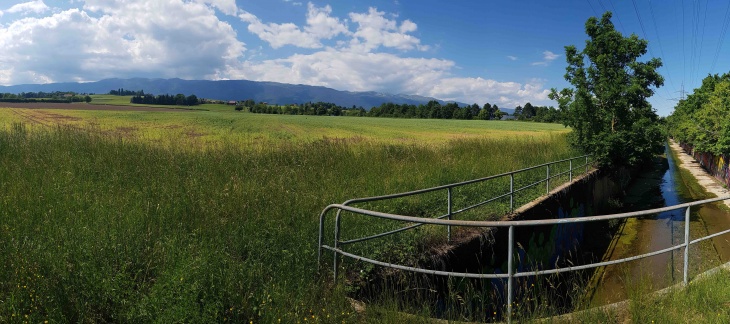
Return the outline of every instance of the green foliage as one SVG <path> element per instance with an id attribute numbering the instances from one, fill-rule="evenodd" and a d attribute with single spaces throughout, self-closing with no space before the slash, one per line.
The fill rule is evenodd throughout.
<path id="1" fill-rule="evenodd" d="M 526 120 L 539 122 L 554 123 L 560 123 L 562 120 L 562 115 L 561 111 L 551 106 L 550 107 L 544 106 L 534 106 L 528 102 L 524 107 L 520 106 L 516 107 L 515 110 L 514 115 L 517 120 Z"/>
<path id="2" fill-rule="evenodd" d="M 651 88 L 663 86 L 663 79 L 656 71 L 662 64 L 659 59 L 654 58 L 646 62 L 636 61 L 647 52 L 647 41 L 638 38 L 635 34 L 625 37 L 613 27 L 610 12 L 606 12 L 600 20 L 594 17 L 589 18 L 585 27 L 589 38 L 583 51 L 578 51 L 575 46 L 566 46 L 566 57 L 568 64 L 565 77 L 575 88 L 566 88 L 559 92 L 553 88 L 549 98 L 558 101 L 564 116 L 564 124 L 573 128 L 571 136 L 571 144 L 583 151 L 594 155 L 599 164 L 604 167 L 635 166 L 643 163 L 663 150 L 662 135 L 657 116 L 647 100 L 654 92 Z"/>
<path id="3" fill-rule="evenodd" d="M 186 96 L 182 94 L 178 94 L 174 96 L 168 94 L 155 96 L 151 94 L 146 94 L 142 93 L 131 97 L 130 103 L 135 104 L 167 105 L 178 105 L 180 106 L 185 105 L 190 106 L 195 105 L 199 105 L 200 101 L 196 95 L 192 95 Z"/>
<path id="4" fill-rule="evenodd" d="M 696 150 L 703 152 L 708 152 L 718 155 L 730 154 L 730 74 L 708 75 L 703 81 L 701 86 L 685 99 L 680 101 L 673 112 L 667 119 L 667 130 L 669 134 L 680 142 L 693 145 Z"/>

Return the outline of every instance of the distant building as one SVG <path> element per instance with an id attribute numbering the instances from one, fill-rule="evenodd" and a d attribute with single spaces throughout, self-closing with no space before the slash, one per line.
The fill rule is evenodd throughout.
<path id="1" fill-rule="evenodd" d="M 501 119 L 499 120 L 514 120 L 516 119 L 515 116 L 511 115 L 503 115 Z"/>
<path id="2" fill-rule="evenodd" d="M 237 105 L 237 102 L 232 100 L 230 101 L 229 102 L 228 100 L 227 105 Z"/>

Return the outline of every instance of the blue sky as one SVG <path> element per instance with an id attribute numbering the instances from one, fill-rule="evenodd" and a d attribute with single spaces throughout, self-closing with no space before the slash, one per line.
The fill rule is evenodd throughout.
<path id="1" fill-rule="evenodd" d="M 326 86 L 340 90 L 414 94 L 481 105 L 487 102 L 509 108 L 529 102 L 539 105 L 556 105 L 546 97 L 549 89 L 569 86 L 563 79 L 565 64 L 564 46 L 572 44 L 582 48 L 587 37 L 584 32 L 585 20 L 608 10 L 614 12 L 613 21 L 617 29 L 627 35 L 632 33 L 649 40 L 650 56 L 662 58 L 665 66 L 658 71 L 665 77 L 665 84 L 650 101 L 661 116 L 670 114 L 683 88 L 690 93 L 710 73 L 730 72 L 730 46 L 723 34 L 728 22 L 728 1 L 708 0 L 669 0 L 496 1 L 373 0 L 369 1 L 227 0 L 1 0 L 0 9 L 0 84 L 94 81 L 106 78 L 150 77 L 196 79 L 245 79 Z"/>

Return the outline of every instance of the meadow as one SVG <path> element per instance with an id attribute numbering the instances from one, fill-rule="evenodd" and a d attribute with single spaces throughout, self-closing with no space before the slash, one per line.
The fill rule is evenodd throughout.
<path id="1" fill-rule="evenodd" d="M 0 319 L 16 322 L 248 322 L 358 322 L 376 315 L 356 313 L 347 298 L 347 286 L 332 283 L 330 269 L 319 271 L 316 264 L 318 215 L 325 206 L 352 198 L 413 190 L 466 180 L 578 155 L 566 146 L 567 129 L 560 125 L 513 122 L 262 115 L 236 112 L 231 111 L 158 112 L 0 109 L 0 264 Z M 384 244 L 365 247 L 377 255 L 388 245 L 407 258 L 423 251 L 409 247 L 423 245 L 431 231 L 411 236 L 399 236 Z M 468 217 L 499 218 L 501 211 L 485 209 Z M 369 232 L 380 227 L 362 221 L 352 235 Z M 380 206 L 385 211 L 414 212 L 402 206 Z M 418 209 L 416 213 L 427 214 L 434 211 Z"/>

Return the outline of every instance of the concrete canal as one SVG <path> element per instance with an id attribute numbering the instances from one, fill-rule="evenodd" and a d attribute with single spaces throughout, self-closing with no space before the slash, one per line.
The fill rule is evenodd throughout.
<path id="1" fill-rule="evenodd" d="M 683 259 L 682 251 L 673 251 L 645 259 L 599 269 L 594 274 L 588 297 L 590 306 L 599 306 L 627 299 L 628 295 L 638 282 L 650 285 L 649 290 L 654 291 L 682 281 Z M 669 206 L 712 197 L 701 188 L 691 174 L 681 169 L 676 154 L 685 154 L 680 151 L 673 151 L 667 145 L 664 158 L 658 159 L 653 168 L 640 174 L 627 189 L 623 202 L 622 211 L 632 211 Z M 684 241 L 684 210 L 676 210 L 645 217 L 628 219 L 619 228 L 604 256 L 603 260 L 613 260 L 650 252 L 676 245 Z M 725 235 L 693 246 L 690 251 L 690 275 L 695 275 L 703 271 L 726 262 L 730 261 L 730 235 Z M 708 204 L 692 210 L 690 217 L 690 237 L 695 238 L 730 228 L 730 214 L 718 204 Z"/>
<path id="2" fill-rule="evenodd" d="M 677 245 L 684 240 L 684 209 L 626 220 L 523 227 L 515 228 L 515 266 L 517 271 L 558 268 L 623 258 Z M 664 156 L 656 158 L 653 165 L 630 176 L 628 171 L 610 174 L 594 174 L 547 198 L 516 215 L 516 219 L 537 219 L 578 217 L 644 210 L 709 198 L 689 173 L 681 171 L 669 147 Z M 553 314 L 602 305 L 625 300 L 637 282 L 651 285 L 651 292 L 682 281 L 682 254 L 678 251 L 618 265 L 555 275 L 515 278 L 514 312 Z M 479 280 L 390 272 L 388 276 L 381 277 L 357 288 L 356 298 L 369 301 L 386 292 L 398 292 L 396 298 L 405 309 L 431 308 L 431 316 L 450 319 L 487 321 L 503 319 L 506 281 L 501 279 Z M 458 272 L 507 273 L 507 232 L 505 228 L 490 230 L 473 240 L 423 262 L 421 267 L 444 271 Z M 690 275 L 693 276 L 730 260 L 730 234 L 692 246 L 690 253 Z M 713 204 L 692 210 L 690 230 L 692 239 L 730 228 L 730 216 L 725 209 Z"/>

